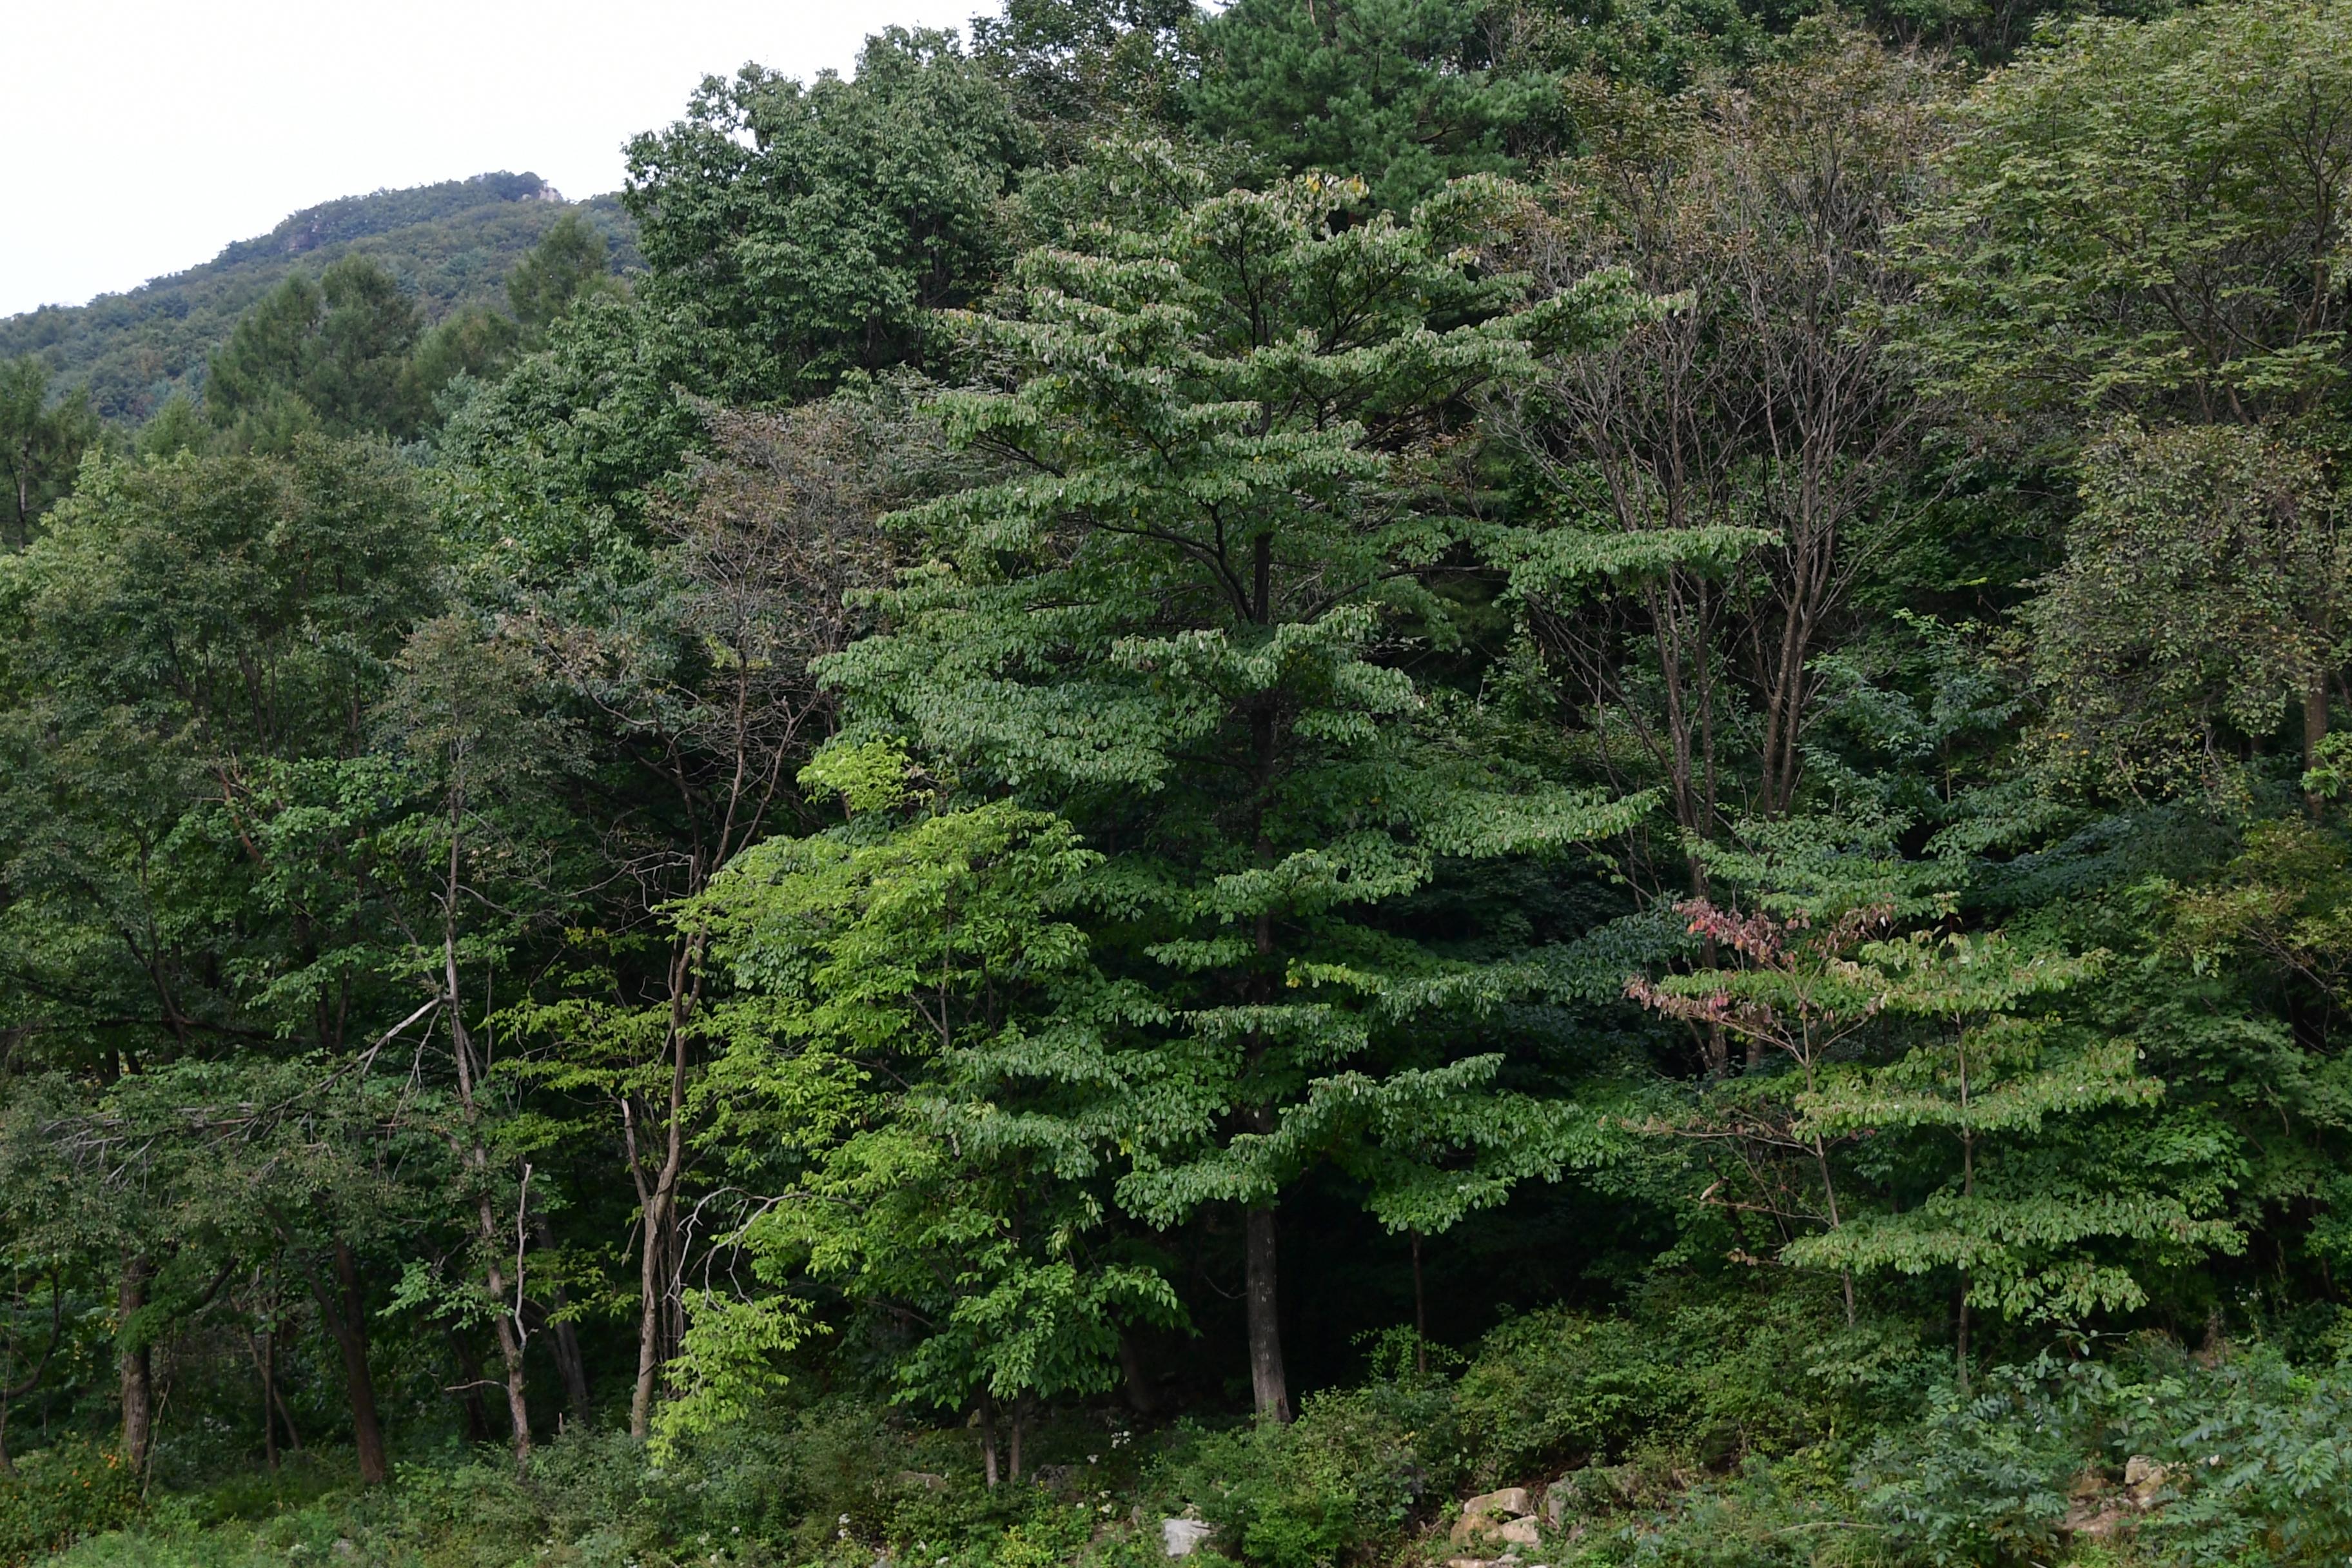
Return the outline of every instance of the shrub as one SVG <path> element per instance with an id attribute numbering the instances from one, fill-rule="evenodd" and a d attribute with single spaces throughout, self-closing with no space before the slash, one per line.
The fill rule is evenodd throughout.
<path id="1" fill-rule="evenodd" d="M 1154 1479 L 1152 1489 L 1171 1510 L 1191 1504 L 1217 1527 L 1219 1551 L 1261 1568 L 1319 1568 L 1371 1555 L 1397 1542 L 1416 1517 L 1437 1510 L 1465 1469 L 1465 1455 L 1452 1421 L 1452 1391 L 1441 1380 L 1404 1378 L 1310 1397 L 1291 1426 L 1261 1424 L 1218 1433 L 1195 1432 L 1171 1454 Z"/>
<path id="2" fill-rule="evenodd" d="M 2113 1376 L 2103 1365 L 2044 1356 L 2023 1367 L 1993 1369 L 1984 1373 L 1982 1391 L 1967 1399 L 1948 1392 L 1916 1429 L 1877 1441 L 1856 1469 L 1863 1514 L 1906 1560 L 1936 1566 L 1996 1564 L 2051 1555 L 2066 1512 L 2071 1484 L 2098 1448 L 2102 1410 L 2112 1401 Z"/>
<path id="3" fill-rule="evenodd" d="M 138 1510 L 140 1484 L 131 1467 L 118 1454 L 78 1441 L 65 1441 L 23 1457 L 11 1473 L 0 1474 L 0 1566 L 17 1568 L 86 1536 L 117 1528 Z"/>
<path id="4" fill-rule="evenodd" d="M 2352 1558 L 2352 1366 L 2296 1367 L 2273 1348 L 2256 1347 L 2208 1368 L 2185 1356 L 2158 1352 L 2146 1380 L 2121 1388 L 2116 1398 L 2119 1445 L 2167 1466 L 2166 1500 L 2141 1527 L 2141 1533 L 2168 1563 L 2193 1564 L 2259 1561 L 2286 1564 L 2342 1563 Z"/>

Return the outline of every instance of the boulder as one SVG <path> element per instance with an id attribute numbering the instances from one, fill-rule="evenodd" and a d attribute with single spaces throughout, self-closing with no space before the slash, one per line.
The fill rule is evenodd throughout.
<path id="1" fill-rule="evenodd" d="M 1573 1516 L 1622 1506 L 1633 1501 L 1639 1489 L 1638 1470 L 1632 1464 L 1612 1467 L 1589 1467 L 1566 1472 L 1544 1489 L 1543 1518 L 1556 1529 L 1564 1528 Z"/>
<path id="2" fill-rule="evenodd" d="M 1533 1513 L 1530 1493 L 1525 1488 L 1511 1487 L 1472 1497 L 1463 1504 L 1463 1516 L 1482 1515 L 1518 1518 Z"/>
<path id="3" fill-rule="evenodd" d="M 2133 1456 L 2127 1460 L 2124 1477 L 2125 1486 L 2136 1506 L 2144 1510 L 2155 1507 L 2173 1477 L 2174 1468 L 2143 1456 Z"/>
<path id="4" fill-rule="evenodd" d="M 2117 1535 L 2129 1527 L 2132 1512 L 2118 1501 L 2079 1498 L 2071 1502 L 2060 1526 L 2061 1532 L 2068 1536 L 2095 1540 L 2105 1540 Z"/>
<path id="5" fill-rule="evenodd" d="M 1530 1517 L 1511 1520 L 1501 1523 L 1496 1531 L 1497 1539 L 1509 1545 L 1532 1548 L 1540 1545 L 1540 1532 L 1537 1521 Z"/>
<path id="6" fill-rule="evenodd" d="M 1534 1522 L 1526 1517 L 1532 1511 L 1530 1496 L 1526 1489 L 1513 1487 L 1474 1497 L 1465 1501 L 1448 1538 L 1457 1547 L 1474 1548 L 1484 1545 L 1535 1545 Z M 1526 1531 L 1514 1533 L 1513 1526 L 1524 1523 Z"/>
<path id="7" fill-rule="evenodd" d="M 1216 1532 L 1213 1525 L 1202 1521 L 1180 1518 L 1165 1518 L 1160 1522 L 1160 1529 L 1164 1555 L 1171 1559 L 1189 1556 Z"/>

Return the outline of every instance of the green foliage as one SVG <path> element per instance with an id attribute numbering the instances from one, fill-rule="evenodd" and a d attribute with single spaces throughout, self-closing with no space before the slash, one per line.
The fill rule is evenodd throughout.
<path id="1" fill-rule="evenodd" d="M 1158 1490 L 1191 1500 L 1218 1531 L 1211 1545 L 1233 1560 L 1270 1568 L 1313 1568 L 1394 1549 L 1417 1512 L 1436 1497 L 1422 1427 L 1444 1412 L 1443 1390 L 1374 1386 L 1307 1399 L 1292 1426 L 1265 1423 L 1198 1437 L 1153 1479 Z"/>
<path id="2" fill-rule="evenodd" d="M 374 435 L 403 438 L 414 433 L 421 413 L 401 382 L 419 330 L 415 310 L 389 273 L 365 258 L 348 258 L 334 264 L 317 282 L 297 272 L 241 319 L 226 344 L 213 356 L 205 384 L 206 408 L 215 425 L 236 429 L 240 446 L 279 450 L 299 431 L 315 429 L 332 437 Z"/>
<path id="3" fill-rule="evenodd" d="M 543 331 L 572 310 L 585 293 L 611 287 L 606 237 L 574 211 L 566 213 L 509 274 L 505 289 L 515 319 L 527 330 Z"/>
<path id="4" fill-rule="evenodd" d="M 1990 1386 L 1973 1398 L 1947 1395 L 1916 1432 L 1883 1440 L 1859 1465 L 1864 1507 L 1904 1559 L 1934 1564 L 2008 1563 L 2054 1551 L 2086 1447 L 2095 1447 L 2096 1399 L 2101 1392 L 2099 1370 L 2045 1359 L 2028 1368 L 2005 1371 L 1988 1379 Z"/>
<path id="5" fill-rule="evenodd" d="M 2337 499 L 2316 456 L 2269 433 L 2230 425 L 2183 426 L 2152 432 L 2126 422 L 2086 450 L 2081 509 L 2066 531 L 2067 559 L 2027 612 L 2039 681 L 2049 700 L 2047 743 L 2057 765 L 2111 792 L 2158 795 L 2196 786 L 2222 796 L 2247 787 L 2229 761 L 2231 735 L 2269 737 L 2290 709 L 2303 709 L 2307 768 L 2327 727 L 2327 673 L 2344 664 L 2339 607 L 2352 584 L 2352 556 L 2339 532 Z"/>
<path id="6" fill-rule="evenodd" d="M 295 271 L 316 271 L 352 253 L 368 257 L 412 288 L 425 321 L 435 323 L 471 305 L 501 303 L 506 270 L 571 208 L 534 175 L 496 174 L 333 201 L 289 216 L 268 235 L 235 243 L 212 260 L 122 294 L 103 296 L 79 307 L 47 307 L 0 322 L 0 356 L 37 355 L 69 389 L 86 392 L 92 410 L 107 421 L 135 425 L 152 417 L 174 395 L 200 395 L 207 357 L 227 341 L 237 320 Z M 631 261 L 630 222 L 610 195 L 577 205 L 616 246 L 616 259 Z"/>
<path id="7" fill-rule="evenodd" d="M 2032 447 L 2067 443 L 2116 414 L 2226 422 L 2308 414 L 2339 385 L 2345 350 L 2342 290 L 2333 279 L 2346 218 L 2335 195 L 2352 163 L 2351 11 L 2336 3 L 2282 7 L 2234 5 L 2194 7 L 2147 22 L 2084 17 L 1980 85 L 1963 110 L 1961 133 L 1941 163 L 1942 185 L 1899 240 L 1922 282 L 1914 347 L 1933 377 L 1962 396 L 2000 438 Z"/>
<path id="8" fill-rule="evenodd" d="M 1475 174 L 1517 174 L 1528 139 L 1518 133 L 1559 102 L 1559 85 L 1549 75 L 1518 69 L 1496 58 L 1496 40 L 1509 24 L 1460 0 L 1335 0 L 1305 7 L 1287 0 L 1244 0 L 1221 11 L 1202 30 L 1201 46 L 1210 64 L 1189 105 L 1194 125 L 1208 135 L 1245 141 L 1292 174 L 1314 170 L 1364 178 L 1375 206 L 1407 213 L 1450 178 Z"/>
<path id="9" fill-rule="evenodd" d="M 21 548 L 30 541 L 36 520 L 68 490 L 83 453 L 97 438 L 97 427 L 85 395 L 77 392 L 52 402 L 47 367 L 30 357 L 0 363 L 0 505 L 5 508 L 5 529 L 0 529 L 0 548 Z"/>
<path id="10" fill-rule="evenodd" d="M 975 15 L 972 21 L 972 57 L 1003 80 L 1015 112 L 1039 133 L 1049 167 L 1081 154 L 1087 141 L 1113 132 L 1168 132 L 1183 118 L 1182 92 L 1197 72 L 1201 13 L 1186 0 L 1006 0 L 1000 16 Z"/>
<path id="11" fill-rule="evenodd" d="M 765 1134 L 797 1173 L 793 1195 L 753 1218 L 739 1239 L 772 1280 L 795 1268 L 914 1318 L 924 1329 L 895 1372 L 901 1398 L 940 1406 L 1098 1392 L 1114 1380 L 1119 1321 L 1170 1321 L 1180 1313 L 1173 1293 L 1154 1273 L 1090 1255 L 1086 1234 L 1100 1221 L 1099 1202 L 1067 1184 L 1086 1153 L 1024 1128 L 1023 1108 L 992 1094 L 1025 1063 L 1072 1056 L 1089 1027 L 1113 1026 L 1137 1005 L 1091 971 L 1083 932 L 1059 918 L 1092 862 L 1066 823 L 998 801 L 967 810 L 919 810 L 904 826 L 877 837 L 869 816 L 928 798 L 888 750 L 869 745 L 830 754 L 806 771 L 804 782 L 842 791 L 859 819 L 824 838 L 769 840 L 740 856 L 688 916 L 709 921 L 739 997 L 712 1015 L 731 1048 L 712 1067 L 707 1091 L 728 1109 L 713 1125 L 730 1142 Z M 709 1301 L 686 1346 L 690 1378 L 721 1387 L 729 1371 L 790 1345 L 775 1310 Z M 703 1414 L 693 1394 L 666 1413 L 667 1431 L 694 1431 Z"/>
<path id="12" fill-rule="evenodd" d="M 933 310 L 967 302 L 982 289 L 1003 255 L 994 211 L 1026 154 L 1027 133 L 992 76 L 958 51 L 949 35 L 890 29 L 869 39 L 853 79 L 824 76 L 809 85 L 749 67 L 731 82 L 707 78 L 682 121 L 631 142 L 627 200 L 650 269 L 644 292 L 658 307 L 687 312 L 701 333 L 702 374 L 691 384 L 745 402 L 825 389 L 846 372 L 923 362 L 935 346 Z"/>
<path id="13" fill-rule="evenodd" d="M 71 1439 L 26 1456 L 12 1470 L 0 1474 L 0 1563 L 10 1568 L 22 1568 L 80 1537 L 119 1528 L 140 1509 L 141 1479 L 118 1454 Z"/>
<path id="14" fill-rule="evenodd" d="M 1147 1034 L 1088 1040 L 1083 1059 L 1013 1068 L 1101 1097 L 1081 1119 L 1127 1150 L 1120 1204 L 1157 1226 L 1218 1200 L 1260 1205 L 1327 1155 L 1372 1182 L 1371 1207 L 1391 1229 L 1440 1229 L 1574 1156 L 1576 1135 L 1553 1110 L 1492 1089 L 1497 1058 L 1447 1050 L 1443 1033 L 1413 1033 L 1426 1009 L 1496 995 L 1500 984 L 1380 930 L 1374 910 L 1425 884 L 1436 856 L 1545 855 L 1621 828 L 1643 809 L 1478 762 L 1463 716 L 1381 655 L 1388 636 L 1451 639 L 1447 610 L 1419 578 L 1469 527 L 1411 489 L 1410 441 L 1440 429 L 1447 402 L 1525 367 L 1533 342 L 1607 335 L 1643 309 L 1614 276 L 1531 303 L 1515 280 L 1473 277 L 1462 247 L 1510 212 L 1508 187 L 1467 183 L 1426 207 L 1414 224 L 1328 222 L 1362 187 L 1308 178 L 1160 214 L 1120 209 L 1066 246 L 1024 256 L 999 308 L 961 319 L 969 344 L 1005 389 L 948 395 L 940 407 L 958 439 L 1025 456 L 1029 473 L 905 513 L 939 559 L 888 599 L 898 630 L 845 654 L 834 675 L 866 722 L 1033 798 L 1067 800 L 1134 847 L 1093 879 L 1154 1003 Z M 1102 154 L 1112 168 L 1166 169 L 1163 151 L 1119 144 Z"/>
<path id="15" fill-rule="evenodd" d="M 334 204 L 178 281 L 1 328 L 0 442 L 14 498 L 0 588 L 0 1558 L 68 1539 L 73 1562 L 1150 1568 L 1171 1517 L 1208 1522 L 1207 1568 L 1366 1568 L 1478 1552 L 1460 1499 L 1526 1486 L 1520 1556 L 1570 1564 L 2313 1563 L 2342 1557 L 2352 1129 L 2341 584 L 2343 5 L 2073 21 L 1955 104 L 2034 14 L 1928 0 L 1832 18 L 1759 3 L 1013 0 L 971 35 L 883 33 L 849 79 L 717 78 L 630 154 L 644 269 L 614 219 L 512 177 Z"/>

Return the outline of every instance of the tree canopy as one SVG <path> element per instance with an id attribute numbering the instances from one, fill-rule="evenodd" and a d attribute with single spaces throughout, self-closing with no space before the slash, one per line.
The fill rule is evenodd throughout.
<path id="1" fill-rule="evenodd" d="M 2346 1552 L 2352 1105 L 2336 1026 L 2352 994 L 2346 454 L 2347 0 L 2104 13 L 1391 0 L 1013 0 L 960 34 L 884 29 L 846 74 L 714 76 L 629 147 L 625 215 L 540 200 L 528 243 L 482 249 L 465 287 L 373 241 L 478 189 L 317 209 L 152 407 L 85 391 L 61 353 L 0 368 L 0 1563 L 119 1525 L 139 1558 L 1125 1568 L 1192 1552 L 1218 1568 L 1543 1563 L 2322 1563 Z"/>

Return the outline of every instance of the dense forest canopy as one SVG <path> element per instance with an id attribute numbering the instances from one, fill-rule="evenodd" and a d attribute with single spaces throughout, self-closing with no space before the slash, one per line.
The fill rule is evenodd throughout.
<path id="1" fill-rule="evenodd" d="M 186 278 L 189 357 L 128 391 L 95 337 L 45 312 L 1 331 L 0 952 L 0 1562 L 262 1562 L 308 1551 L 387 1563 L 2331 1563 L 2352 1549 L 2352 1063 L 2333 1035 L 2352 987 L 2352 543 L 2345 539 L 2352 4 L 1789 9 L 1507 0 L 1011 0 L 968 33 L 881 31 L 847 77 L 710 76 L 672 123 L 633 139 L 618 214 L 482 181 L 325 207 Z M 530 241 L 447 289 L 368 240 L 475 221 L 477 195 L 530 216 Z"/>

